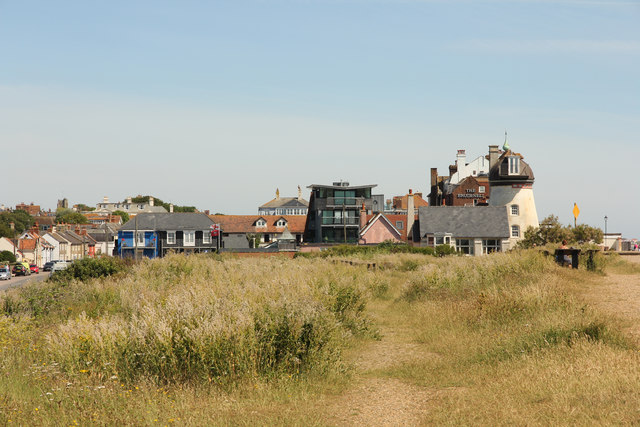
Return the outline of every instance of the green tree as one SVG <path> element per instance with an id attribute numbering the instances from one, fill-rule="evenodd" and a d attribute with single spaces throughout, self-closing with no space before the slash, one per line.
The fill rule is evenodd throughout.
<path id="1" fill-rule="evenodd" d="M 56 213 L 56 224 L 62 223 L 71 224 L 87 224 L 88 220 L 85 216 L 78 212 L 74 212 L 73 210 L 61 208 Z"/>
<path id="2" fill-rule="evenodd" d="M 164 207 L 168 212 L 170 209 L 170 203 L 165 202 L 162 200 L 153 196 L 147 196 L 140 196 L 132 198 L 132 203 L 148 203 L 150 197 L 154 197 L 154 205 Z M 196 208 L 193 206 L 184 206 L 174 205 L 173 209 L 175 213 L 176 212 L 196 212 Z"/>
<path id="3" fill-rule="evenodd" d="M 88 212 L 93 211 L 97 208 L 93 207 L 91 207 L 87 205 L 80 203 L 82 204 L 77 204 L 76 207 L 78 210 L 79 211 L 83 211 L 85 212 L 90 211 Z"/>
<path id="4" fill-rule="evenodd" d="M 16 258 L 14 254 L 9 251 L 5 250 L 0 252 L 0 262 L 8 262 L 12 263 L 16 262 Z"/>
<path id="5" fill-rule="evenodd" d="M 125 212 L 120 210 L 117 210 L 113 212 L 113 215 L 116 215 L 121 217 L 122 218 L 122 222 L 123 224 L 129 221 L 130 218 L 128 213 Z"/>
<path id="6" fill-rule="evenodd" d="M 586 243 L 592 241 L 597 244 L 602 243 L 603 239 L 603 232 L 601 229 L 584 224 L 580 224 L 573 228 L 572 227 L 573 238 L 576 242 L 581 243 Z"/>
<path id="7" fill-rule="evenodd" d="M 550 215 L 540 222 L 540 235 L 542 244 L 553 243 L 559 243 L 564 240 L 573 241 L 573 234 L 569 228 L 563 226 L 559 221 L 557 216 L 554 215 Z"/>
<path id="8" fill-rule="evenodd" d="M 604 236 L 601 229 L 582 224 L 574 228 L 570 226 L 563 226 L 555 215 L 550 215 L 542 220 L 539 227 L 530 227 L 525 231 L 523 239 L 518 243 L 519 247 L 529 248 L 535 245 L 540 246 L 548 244 L 556 244 L 562 241 L 584 243 L 592 241 L 596 243 L 601 243 Z"/>
<path id="9" fill-rule="evenodd" d="M 20 234 L 26 230 L 30 229 L 34 223 L 34 218 L 25 211 L 21 210 L 17 210 L 13 212 L 4 212 L 0 213 L 0 236 L 3 237 L 13 238 L 15 234 Z M 14 230 L 11 229 L 11 223 L 14 223 Z"/>

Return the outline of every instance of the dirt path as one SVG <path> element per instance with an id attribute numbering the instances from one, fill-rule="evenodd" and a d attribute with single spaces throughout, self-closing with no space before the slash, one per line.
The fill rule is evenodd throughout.
<path id="1" fill-rule="evenodd" d="M 626 332 L 640 344 L 640 274 L 612 274 L 610 273 L 601 281 L 588 287 L 584 295 L 592 304 L 601 309 L 606 313 L 620 319 Z M 634 263 L 640 263 L 640 256 L 624 256 L 623 258 L 628 261 Z"/>
<path id="2" fill-rule="evenodd" d="M 347 426 L 413 426 L 419 424 L 427 409 L 433 392 L 425 388 L 405 383 L 397 379 L 386 377 L 381 370 L 409 362 L 438 356 L 421 351 L 420 346 L 407 341 L 391 328 L 383 328 L 382 339 L 369 345 L 355 360 L 356 370 L 355 386 L 328 405 L 328 413 L 332 422 L 336 425 Z"/>

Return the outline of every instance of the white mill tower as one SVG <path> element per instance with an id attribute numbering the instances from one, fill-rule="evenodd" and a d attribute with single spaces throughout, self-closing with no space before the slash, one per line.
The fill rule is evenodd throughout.
<path id="1" fill-rule="evenodd" d="M 514 247 L 516 243 L 524 237 L 524 233 L 528 227 L 540 227 L 534 199 L 533 190 L 534 176 L 531 168 L 523 159 L 522 155 L 511 150 L 507 141 L 505 131 L 505 141 L 502 152 L 497 145 L 489 145 L 489 171 L 490 193 L 489 206 L 506 206 L 509 220 L 510 246 Z"/>

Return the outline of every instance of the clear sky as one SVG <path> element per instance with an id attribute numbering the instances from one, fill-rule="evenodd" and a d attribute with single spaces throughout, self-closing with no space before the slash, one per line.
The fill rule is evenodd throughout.
<path id="1" fill-rule="evenodd" d="M 502 145 L 506 128 L 512 150 L 522 153 L 535 172 L 534 191 L 540 220 L 553 212 L 566 224 L 573 222 L 571 210 L 575 201 L 582 210 L 578 222 L 604 227 L 604 215 L 609 216 L 608 231 L 624 233 L 625 237 L 640 237 L 640 1 L 539 0 L 469 1 L 385 0 L 73 1 L 0 1 L 0 146 L 2 153 L 0 203 L 10 206 L 29 201 L 54 210 L 57 198 L 95 206 L 106 195 L 112 200 L 148 193 L 164 200 L 230 214 L 252 214 L 279 189 L 282 196 L 295 196 L 299 184 L 308 198 L 307 184 L 326 184 L 342 179 L 355 184 L 374 184 L 387 199 L 411 190 L 429 193 L 429 167 L 438 167 L 442 174 L 455 159 L 456 149 L 466 148 L 469 160 L 487 153 L 489 144 Z"/>

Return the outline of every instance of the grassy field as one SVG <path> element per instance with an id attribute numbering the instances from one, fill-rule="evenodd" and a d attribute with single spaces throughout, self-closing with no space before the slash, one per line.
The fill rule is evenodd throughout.
<path id="1" fill-rule="evenodd" d="M 637 343 L 622 332 L 621 321 L 582 298 L 582 288 L 606 283 L 608 272 L 637 278 L 640 267 L 614 258 L 596 272 L 561 268 L 535 250 L 482 257 L 435 257 L 423 254 L 351 254 L 346 257 L 243 259 L 209 256 L 173 257 L 140 263 L 110 277 L 81 281 L 46 282 L 0 294 L 0 425 L 261 425 L 554 424 L 634 424 L 640 420 L 640 356 Z"/>

